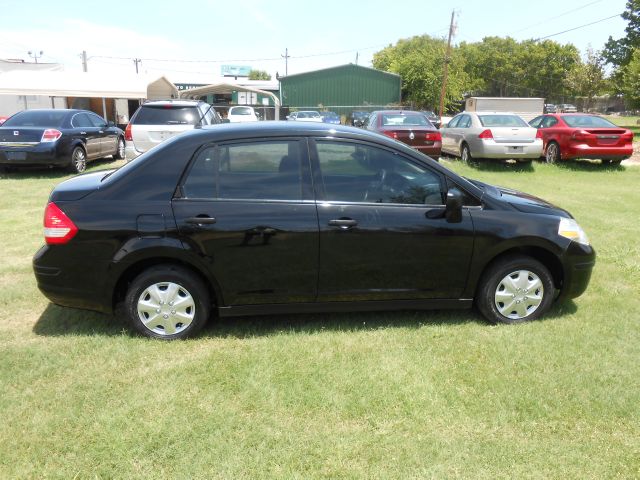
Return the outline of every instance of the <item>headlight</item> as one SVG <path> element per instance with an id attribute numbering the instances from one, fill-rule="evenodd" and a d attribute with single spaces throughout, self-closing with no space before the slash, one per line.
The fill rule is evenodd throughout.
<path id="1" fill-rule="evenodd" d="M 588 238 L 585 232 L 578 224 L 575 220 L 566 218 L 561 218 L 558 229 L 558 234 L 561 236 L 577 242 L 584 245 L 589 245 L 590 243 Z"/>

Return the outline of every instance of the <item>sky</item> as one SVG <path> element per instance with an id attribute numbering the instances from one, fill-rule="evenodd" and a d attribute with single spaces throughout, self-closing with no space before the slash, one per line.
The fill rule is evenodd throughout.
<path id="1" fill-rule="evenodd" d="M 589 47 L 599 51 L 610 36 L 616 39 L 624 36 L 625 21 L 618 16 L 625 10 L 626 0 L 455 0 L 451 1 L 417 0 L 244 0 L 236 2 L 216 0 L 192 0 L 188 2 L 171 2 L 140 0 L 99 2 L 63 0 L 54 3 L 37 0 L 1 0 L 0 59 L 22 59 L 32 61 L 43 52 L 38 62 L 62 63 L 67 71 L 82 71 L 81 52 L 87 51 L 89 72 L 136 72 L 134 58 L 140 59 L 139 72 L 155 76 L 165 75 L 175 83 L 212 83 L 221 75 L 221 65 L 242 65 L 280 75 L 293 74 L 350 63 L 371 67 L 373 53 L 404 38 L 425 34 L 446 39 L 452 12 L 455 11 L 456 32 L 452 43 L 481 41 L 486 36 L 512 37 L 517 40 L 548 37 L 562 44 L 572 43 L 584 54 Z"/>

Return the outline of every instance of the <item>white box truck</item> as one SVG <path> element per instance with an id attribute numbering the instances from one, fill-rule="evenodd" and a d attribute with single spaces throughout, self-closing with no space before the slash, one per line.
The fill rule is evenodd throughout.
<path id="1" fill-rule="evenodd" d="M 468 97 L 465 103 L 465 110 L 472 112 L 482 111 L 499 112 L 510 112 L 518 115 L 528 122 L 537 116 L 542 115 L 544 107 L 544 98 L 503 97 Z"/>

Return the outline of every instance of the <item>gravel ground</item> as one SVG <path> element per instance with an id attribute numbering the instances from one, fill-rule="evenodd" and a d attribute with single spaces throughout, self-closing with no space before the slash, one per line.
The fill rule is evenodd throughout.
<path id="1" fill-rule="evenodd" d="M 634 145 L 634 152 L 631 158 L 628 159 L 622 162 L 623 165 L 640 165 L 640 141 L 636 141 L 633 145 Z"/>

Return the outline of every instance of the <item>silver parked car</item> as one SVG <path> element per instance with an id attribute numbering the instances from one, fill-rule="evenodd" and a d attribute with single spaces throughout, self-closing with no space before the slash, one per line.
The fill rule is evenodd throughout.
<path id="1" fill-rule="evenodd" d="M 141 105 L 131 118 L 125 130 L 126 148 L 126 160 L 131 160 L 167 139 L 198 126 L 202 126 L 223 123 L 219 114 L 206 102 L 195 100 L 160 100 L 156 101 L 149 101 Z"/>
<path id="2" fill-rule="evenodd" d="M 440 130 L 442 138 L 442 152 L 461 157 L 463 161 L 468 162 L 475 158 L 512 159 L 528 161 L 542 156 L 543 142 L 541 137 L 536 129 L 529 126 L 522 118 L 515 114 L 502 112 L 462 112 L 453 118 L 444 126 Z"/>

